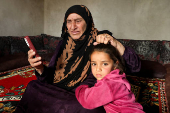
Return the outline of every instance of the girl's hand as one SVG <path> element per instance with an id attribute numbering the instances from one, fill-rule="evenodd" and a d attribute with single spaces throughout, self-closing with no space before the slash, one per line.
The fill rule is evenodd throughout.
<path id="1" fill-rule="evenodd" d="M 28 60 L 31 66 L 34 67 L 39 74 L 43 74 L 42 73 L 44 69 L 43 62 L 42 64 L 41 57 L 38 57 L 34 58 L 35 54 L 36 53 L 32 50 L 29 50 L 28 53 Z"/>
<path id="2" fill-rule="evenodd" d="M 111 45 L 117 48 L 121 55 L 123 55 L 125 50 L 125 47 L 118 41 L 108 34 L 101 34 L 96 37 L 96 42 L 93 43 L 93 45 L 96 45 L 100 43 L 108 44 L 110 42 Z"/>

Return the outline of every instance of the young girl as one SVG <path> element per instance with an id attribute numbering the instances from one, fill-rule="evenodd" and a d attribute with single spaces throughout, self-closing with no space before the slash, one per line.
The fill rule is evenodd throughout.
<path id="1" fill-rule="evenodd" d="M 129 83 L 126 79 L 125 73 L 124 62 L 122 57 L 119 53 L 116 48 L 109 44 L 99 44 L 95 46 L 94 47 L 90 54 L 91 65 L 91 69 L 94 76 L 97 80 L 97 83 L 92 87 L 91 88 L 86 85 L 82 85 L 77 88 L 75 94 L 76 92 L 76 97 L 80 103 L 83 107 L 88 109 L 92 109 L 96 108 L 100 106 L 104 106 L 106 112 L 109 113 L 144 113 L 143 108 L 139 103 L 135 102 L 135 97 L 131 90 L 131 87 Z"/>

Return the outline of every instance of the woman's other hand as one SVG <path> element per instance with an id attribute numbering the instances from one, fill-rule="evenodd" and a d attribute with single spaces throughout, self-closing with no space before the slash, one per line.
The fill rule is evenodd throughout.
<path id="1" fill-rule="evenodd" d="M 111 45 L 117 48 L 121 55 L 123 55 L 125 50 L 125 47 L 118 41 L 114 38 L 108 34 L 101 34 L 96 37 L 96 42 L 93 43 L 93 45 L 98 45 L 96 44 L 102 43 L 106 44 L 110 42 Z"/>
<path id="2" fill-rule="evenodd" d="M 33 50 L 29 50 L 28 53 L 28 60 L 31 66 L 34 67 L 39 74 L 43 74 L 42 73 L 44 69 L 43 62 L 42 64 L 41 57 L 35 57 L 34 59 L 35 53 Z"/>

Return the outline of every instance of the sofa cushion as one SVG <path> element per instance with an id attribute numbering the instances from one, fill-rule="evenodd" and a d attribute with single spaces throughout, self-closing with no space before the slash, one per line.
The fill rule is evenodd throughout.
<path id="1" fill-rule="evenodd" d="M 140 90 L 139 97 L 137 97 L 137 101 L 143 106 L 143 110 L 147 113 L 167 113 L 168 110 L 167 105 L 168 104 L 165 92 L 165 79 L 153 78 L 140 77 L 136 76 L 127 75 L 127 79 L 132 85 L 133 83 L 132 88 L 133 88 L 133 85 L 139 86 L 140 88 Z M 133 89 L 131 90 L 133 91 Z"/>
<path id="2" fill-rule="evenodd" d="M 29 36 L 29 38 L 30 38 L 32 42 L 35 47 L 36 50 L 43 50 L 44 49 L 44 45 L 43 38 L 41 35 L 36 35 L 38 36 Z"/>
<path id="3" fill-rule="evenodd" d="M 1 57 L 11 54 L 11 47 L 9 37 L 3 36 L 1 36 L 0 39 L 0 57 Z"/>
<path id="4" fill-rule="evenodd" d="M 160 59 L 162 64 L 170 64 L 170 41 L 165 41 L 165 40 L 161 42 L 161 48 Z"/>
<path id="5" fill-rule="evenodd" d="M 26 43 L 24 39 L 24 36 L 18 37 L 16 37 L 12 36 L 11 38 L 10 36 L 11 50 L 11 54 L 20 53 L 27 53 L 29 49 L 29 48 Z M 35 47 L 36 50 L 40 50 L 45 48 L 44 47 L 43 41 L 41 36 L 29 36 L 30 39 Z"/>
<path id="6" fill-rule="evenodd" d="M 133 73 L 131 75 L 143 77 L 152 78 L 164 78 L 166 74 L 166 70 L 164 66 L 160 63 L 155 61 L 143 60 L 141 60 L 141 70 L 139 72 Z"/>
<path id="7" fill-rule="evenodd" d="M 140 94 L 141 87 L 133 84 L 129 84 L 131 85 L 131 90 L 134 94 L 135 95 L 135 99 L 137 102 Z"/>
<path id="8" fill-rule="evenodd" d="M 27 52 L 29 49 L 25 42 L 23 38 L 25 37 L 16 37 L 18 36 L 14 37 L 16 36 L 12 36 L 10 37 L 11 49 L 11 54 L 20 53 L 27 53 Z"/>
<path id="9" fill-rule="evenodd" d="M 28 61 L 28 55 L 25 53 L 17 53 L 10 55 L 6 55 L 5 57 L 1 57 L 0 60 L 1 64 L 0 62 L 0 72 L 2 72 L 18 68 L 25 66 L 30 65 Z M 41 56 L 43 61 L 45 61 L 49 62 L 53 54 L 54 53 L 48 53 L 48 51 L 46 50 L 37 50 L 38 54 Z"/>
<path id="10" fill-rule="evenodd" d="M 43 38 L 44 46 L 44 48 L 50 52 L 51 50 L 53 52 L 55 50 L 58 43 L 62 38 L 61 37 L 57 37 L 44 34 L 41 34 Z"/>
<path id="11" fill-rule="evenodd" d="M 168 106 L 170 106 L 170 64 L 165 64 L 165 66 L 167 73 L 165 77 L 165 83 L 166 81 L 165 88 L 166 94 L 167 96 Z"/>
<path id="12" fill-rule="evenodd" d="M 37 52 L 42 59 L 42 61 L 46 61 L 50 62 L 51 59 L 54 53 L 52 52 L 47 51 L 49 50 L 37 50 Z"/>
<path id="13" fill-rule="evenodd" d="M 27 56 L 29 55 L 22 53 L 17 53 L 13 55 L 8 55 L 4 57 L 1 57 L 0 60 L 1 64 L 0 62 L 0 72 L 2 72 L 18 68 L 29 65 L 28 58 Z"/>
<path id="14" fill-rule="evenodd" d="M 138 41 L 140 40 L 123 39 L 116 39 L 119 41 L 125 46 L 131 47 L 139 56 L 142 60 L 158 61 L 159 63 L 159 61 L 161 50 L 160 51 L 161 41 L 157 40 L 142 40 Z"/>

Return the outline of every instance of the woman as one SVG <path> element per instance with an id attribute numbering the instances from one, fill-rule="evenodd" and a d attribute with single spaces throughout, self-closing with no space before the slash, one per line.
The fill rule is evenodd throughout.
<path id="1" fill-rule="evenodd" d="M 62 29 L 62 34 L 61 36 L 64 40 L 60 41 L 50 62 L 48 67 L 43 66 L 41 61 L 41 57 L 33 58 L 35 54 L 32 50 L 28 51 L 28 61 L 30 62 L 31 66 L 35 68 L 35 72 L 38 79 L 29 83 L 25 92 L 18 106 L 17 105 L 16 113 L 25 112 L 38 113 L 36 112 L 43 113 L 86 113 L 101 113 L 105 112 L 103 107 L 98 108 L 91 110 L 84 109 L 78 102 L 74 94 L 75 88 L 81 84 L 87 84 L 93 86 L 96 80 L 91 73 L 89 57 L 89 53 L 94 44 L 101 43 L 107 43 L 109 42 L 118 49 L 121 54 L 124 58 L 126 62 L 127 66 L 132 71 L 136 71 L 140 70 L 140 62 L 136 54 L 130 49 L 125 47 L 111 36 L 110 36 L 108 31 L 99 32 L 94 26 L 93 20 L 90 11 L 85 6 L 81 5 L 74 5 L 67 10 L 64 21 Z M 98 34 L 102 34 L 98 36 Z"/>

